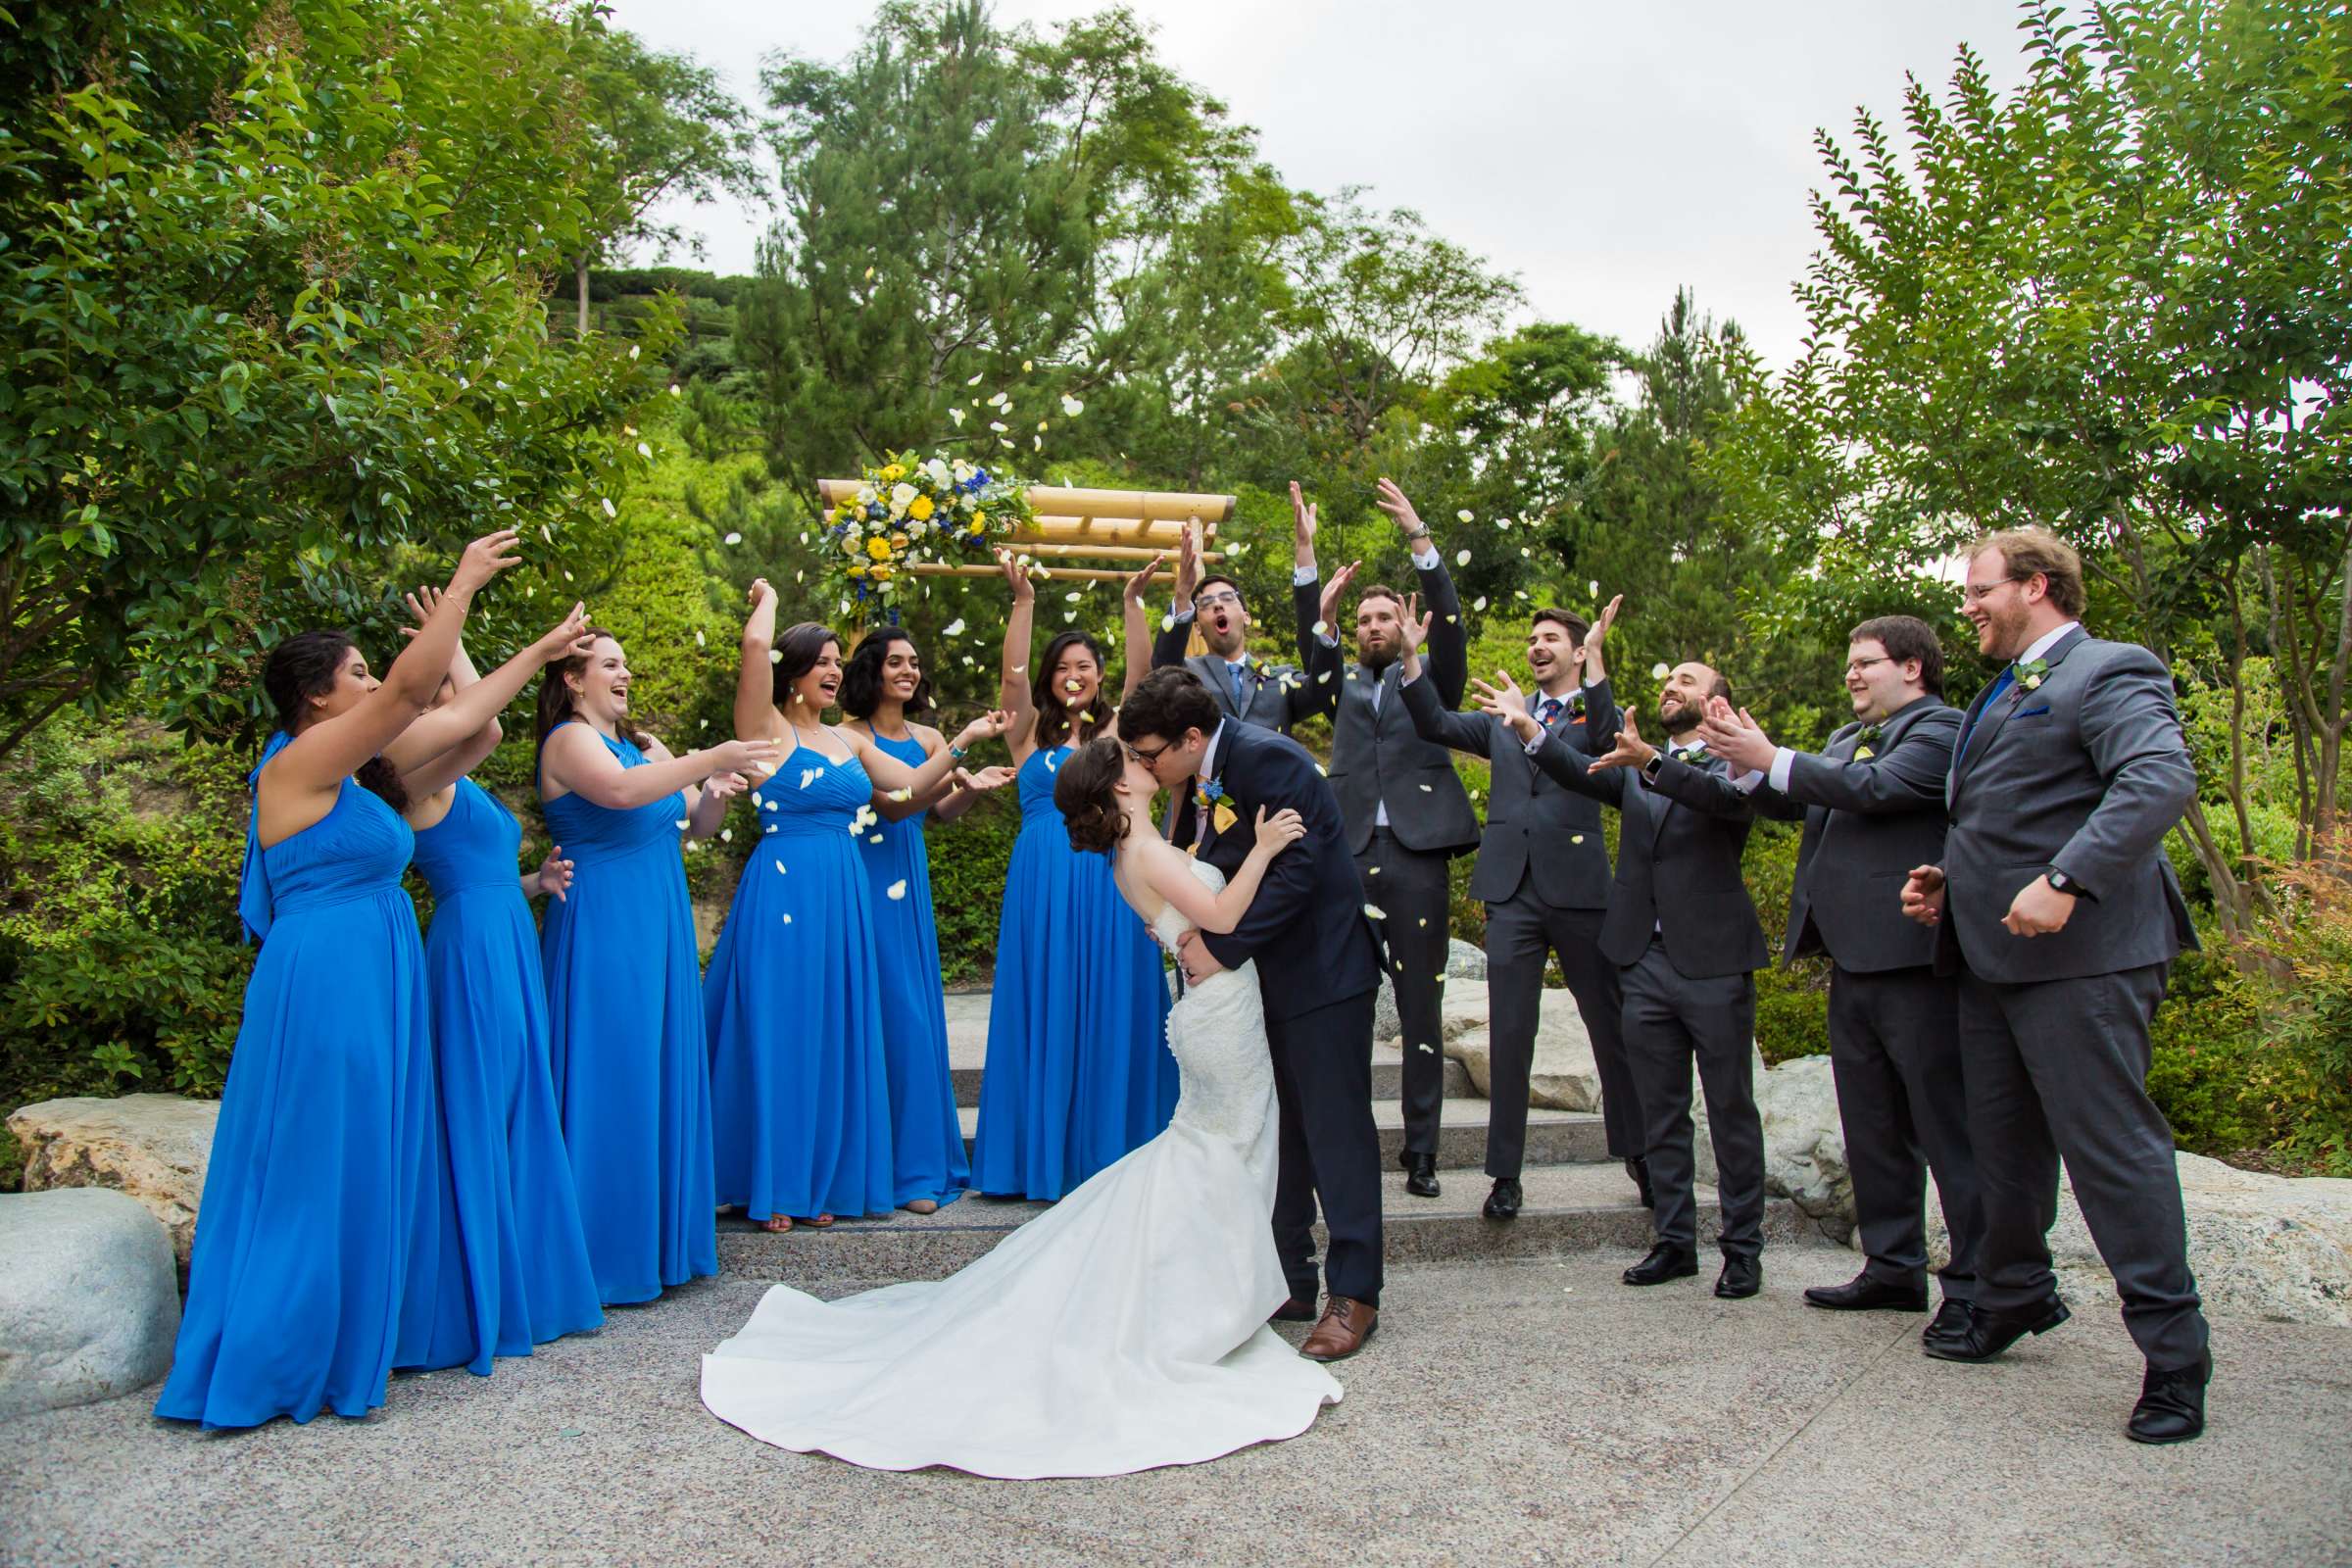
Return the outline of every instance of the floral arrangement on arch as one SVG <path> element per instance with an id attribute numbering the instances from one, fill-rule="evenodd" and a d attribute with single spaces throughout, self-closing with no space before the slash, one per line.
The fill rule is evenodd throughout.
<path id="1" fill-rule="evenodd" d="M 863 470 L 859 488 L 826 513 L 828 556 L 860 614 L 877 603 L 895 619 L 898 590 L 909 567 L 920 564 L 991 564 L 997 541 L 1032 519 L 1025 482 L 963 459 L 902 453 Z"/>

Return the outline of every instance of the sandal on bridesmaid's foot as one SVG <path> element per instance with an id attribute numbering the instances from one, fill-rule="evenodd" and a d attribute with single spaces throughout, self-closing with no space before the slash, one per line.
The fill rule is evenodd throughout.
<path id="1" fill-rule="evenodd" d="M 767 1234 L 783 1234 L 794 1228 L 795 1221 L 790 1217 L 782 1214 L 772 1214 L 762 1221 L 756 1221 Z"/>
<path id="2" fill-rule="evenodd" d="M 835 1222 L 835 1216 L 829 1213 L 820 1213 L 814 1216 L 798 1218 L 796 1223 L 809 1228 L 822 1229 L 831 1227 Z"/>

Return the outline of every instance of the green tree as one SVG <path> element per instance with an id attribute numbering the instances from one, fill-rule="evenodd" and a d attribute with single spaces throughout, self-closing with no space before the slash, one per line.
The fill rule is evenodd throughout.
<path id="1" fill-rule="evenodd" d="M 551 19 L 518 0 L 324 0 L 302 7 L 160 2 L 139 7 L 41 8 L 0 22 L 0 78 L 15 84 L 0 141 L 0 756 L 67 704 L 93 706 L 137 684 L 153 712 L 175 725 L 223 730 L 249 722 L 261 706 L 250 678 L 254 650 L 302 622 L 367 623 L 390 611 L 389 589 L 420 551 L 441 559 L 465 538 L 504 523 L 534 530 L 542 575 L 502 592 L 481 631 L 486 645 L 502 641 L 533 592 L 564 591 L 612 554 L 611 500 L 637 451 L 623 420 L 650 391 L 666 327 L 655 318 L 645 344 L 551 345 L 545 319 L 546 279 L 584 244 L 594 215 L 573 150 L 582 127 L 564 82 L 591 24 Z"/>
<path id="2" fill-rule="evenodd" d="M 1798 291 L 1813 325 L 1805 355 L 1777 380 L 1754 378 L 1718 470 L 1736 513 L 1810 562 L 1818 539 L 1833 541 L 1840 569 L 1895 577 L 1936 567 L 1980 528 L 2042 522 L 2083 548 L 2101 621 L 2230 688 L 2248 658 L 2271 657 L 2292 719 L 2304 855 L 2330 853 L 2352 667 L 2352 466 L 2345 458 L 2352 289 L 2352 121 L 2343 111 L 2352 30 L 2321 0 L 2130 0 L 2073 20 L 2053 5 L 2029 16 L 2027 82 L 2004 100 L 1965 50 L 1944 101 L 1915 82 L 1905 100 L 1908 159 L 1881 123 L 1860 116 L 1855 153 L 1820 137 L 1833 188 L 1814 201 L 1823 245 Z M 2243 850 L 2256 839 L 2242 725 L 2233 730 L 2219 802 L 2193 805 L 2186 822 L 2231 933 L 2271 904 Z M 2209 820 L 2209 804 L 2234 817 L 2231 852 Z"/>

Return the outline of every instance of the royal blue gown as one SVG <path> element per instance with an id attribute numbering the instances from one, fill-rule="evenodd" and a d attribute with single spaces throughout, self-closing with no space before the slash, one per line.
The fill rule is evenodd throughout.
<path id="1" fill-rule="evenodd" d="M 535 925 L 518 880 L 519 823 L 505 807 L 468 778 L 460 778 L 444 817 L 416 835 L 415 863 L 431 887 L 435 909 L 424 945 L 440 1111 L 437 1129 L 442 1186 L 426 1244 L 412 1252 L 396 1365 L 428 1367 L 464 1364 L 487 1374 L 493 1355 L 527 1355 L 535 1344 L 602 1324 L 602 1318 L 549 1069 L 546 991 Z"/>
<path id="2" fill-rule="evenodd" d="M 1169 1001 L 1159 950 L 1116 890 L 1107 857 L 1074 851 L 1054 798 L 1054 773 L 1073 748 L 1034 752 L 1017 774 L 1023 823 L 1011 857 L 1002 917 L 973 1167 L 973 1189 L 995 1195 L 1056 1200 L 1166 1128 L 1178 1094 L 1177 1065 L 1164 1041 Z"/>
<path id="3" fill-rule="evenodd" d="M 651 1300 L 668 1287 L 717 1272 L 708 1057 L 704 1047 L 698 956 L 679 846 L 688 804 L 682 791 L 631 809 L 603 808 L 574 791 L 542 806 L 552 836 L 575 866 L 566 899 L 549 906 L 541 939 L 548 999 L 551 1072 L 598 1297 L 607 1305 Z M 648 762 L 635 744 L 597 735 L 624 769 Z"/>
<path id="4" fill-rule="evenodd" d="M 922 814 L 869 828 L 858 841 L 871 889 L 889 1093 L 895 1200 L 901 1205 L 919 1200 L 950 1203 L 968 1187 L 970 1171 L 955 1098 Z M 928 760 L 920 739 L 893 740 L 876 735 L 876 745 L 912 769 Z"/>
<path id="5" fill-rule="evenodd" d="M 863 1214 L 893 1207 L 890 1105 L 870 896 L 855 834 L 875 832 L 859 814 L 874 791 L 860 761 L 836 761 L 805 746 L 791 753 L 751 797 L 760 832 L 741 876 L 704 986 L 719 1202 L 743 1206 L 752 1219 Z"/>
<path id="6" fill-rule="evenodd" d="M 324 818 L 264 851 L 250 823 L 239 913 L 262 946 L 249 983 L 209 1162 L 172 1369 L 156 1405 L 157 1415 L 219 1427 L 252 1427 L 283 1414 L 304 1423 L 323 1407 L 356 1418 L 384 1402 L 415 1214 L 432 1200 L 433 1080 L 423 956 L 413 903 L 401 885 L 414 835 L 395 810 L 351 778 Z M 278 734 L 262 756 L 266 764 L 289 740 Z"/>

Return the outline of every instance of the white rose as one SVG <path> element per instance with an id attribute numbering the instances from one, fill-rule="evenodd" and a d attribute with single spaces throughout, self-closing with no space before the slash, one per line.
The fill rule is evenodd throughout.
<path id="1" fill-rule="evenodd" d="M 950 482 L 947 466 L 941 459 L 935 458 L 925 463 L 923 470 L 934 484 L 945 485 Z"/>
<path id="2" fill-rule="evenodd" d="M 903 516 L 907 508 L 919 493 L 912 485 L 902 481 L 894 486 L 890 493 L 889 504 L 890 514 L 894 517 Z"/>

